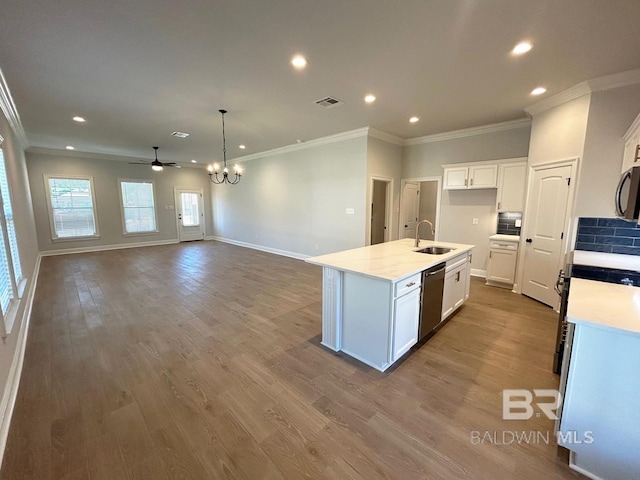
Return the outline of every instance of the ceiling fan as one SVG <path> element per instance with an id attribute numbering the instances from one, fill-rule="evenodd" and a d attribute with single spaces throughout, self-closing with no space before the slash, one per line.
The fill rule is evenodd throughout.
<path id="1" fill-rule="evenodd" d="M 139 165 L 150 165 L 154 171 L 162 171 L 164 166 L 169 167 L 182 168 L 174 162 L 160 162 L 158 159 L 157 154 L 159 147 L 157 146 L 152 146 L 155 151 L 155 160 L 151 162 L 129 162 L 130 164 Z"/>

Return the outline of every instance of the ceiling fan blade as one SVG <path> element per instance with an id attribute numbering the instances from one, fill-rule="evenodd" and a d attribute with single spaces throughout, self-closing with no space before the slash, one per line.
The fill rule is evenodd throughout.
<path id="1" fill-rule="evenodd" d="M 164 166 L 176 168 L 181 168 L 181 165 L 178 165 L 174 163 L 170 163 L 166 164 L 166 163 L 162 165 Z"/>
<path id="2" fill-rule="evenodd" d="M 162 162 L 162 165 L 165 166 L 172 166 L 176 165 L 176 162 Z"/>

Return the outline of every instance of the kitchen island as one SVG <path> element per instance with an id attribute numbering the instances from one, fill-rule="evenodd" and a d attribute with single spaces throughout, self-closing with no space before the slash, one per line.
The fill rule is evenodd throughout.
<path id="1" fill-rule="evenodd" d="M 402 239 L 395 241 L 310 258 L 305 261 L 323 267 L 322 345 L 335 351 L 342 351 L 380 371 L 386 370 L 412 347 L 418 340 L 422 278 L 422 272 L 442 263 L 446 265 L 442 306 L 439 320 L 444 321 L 468 299 L 471 252 L 473 245 L 421 240 L 419 249 L 415 247 L 415 239 Z M 442 254 L 419 253 L 415 251 L 430 246 L 446 247 L 452 251 Z"/>
<path id="2" fill-rule="evenodd" d="M 564 362 L 561 383 L 566 385 L 558 431 L 558 443 L 571 451 L 570 466 L 591 478 L 599 478 L 611 480 L 624 480 L 640 478 L 640 416 L 638 412 L 638 400 L 640 393 L 640 287 L 572 278 L 568 302 L 567 319 L 571 326 L 565 348 L 565 358 L 569 362 Z"/>

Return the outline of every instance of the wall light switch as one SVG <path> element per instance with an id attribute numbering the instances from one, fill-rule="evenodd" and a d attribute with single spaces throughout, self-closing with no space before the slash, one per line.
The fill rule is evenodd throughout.
<path id="1" fill-rule="evenodd" d="M 353 208 L 346 208 L 346 214 L 350 215 L 354 215 L 355 213 L 355 209 Z"/>
<path id="2" fill-rule="evenodd" d="M 479 219 L 477 218 L 473 218 L 472 223 L 474 225 L 478 225 L 479 221 Z"/>
<path id="3" fill-rule="evenodd" d="M 515 222 L 515 226 L 516 228 L 520 228 L 522 224 L 522 220 L 518 219 L 516 219 Z"/>

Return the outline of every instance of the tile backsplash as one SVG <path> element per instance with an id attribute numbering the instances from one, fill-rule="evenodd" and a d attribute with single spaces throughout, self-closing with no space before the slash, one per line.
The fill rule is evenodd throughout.
<path id="1" fill-rule="evenodd" d="M 634 255 L 640 255 L 640 228 L 636 221 L 632 221 L 615 218 L 594 218 L 580 217 L 578 223 L 577 239 L 575 249 L 610 253 Z"/>
<path id="2" fill-rule="evenodd" d="M 516 227 L 515 224 L 516 220 L 522 220 L 522 212 L 499 212 L 498 215 L 498 221 L 497 232 L 498 234 L 515 235 L 520 235 L 521 227 Z"/>

